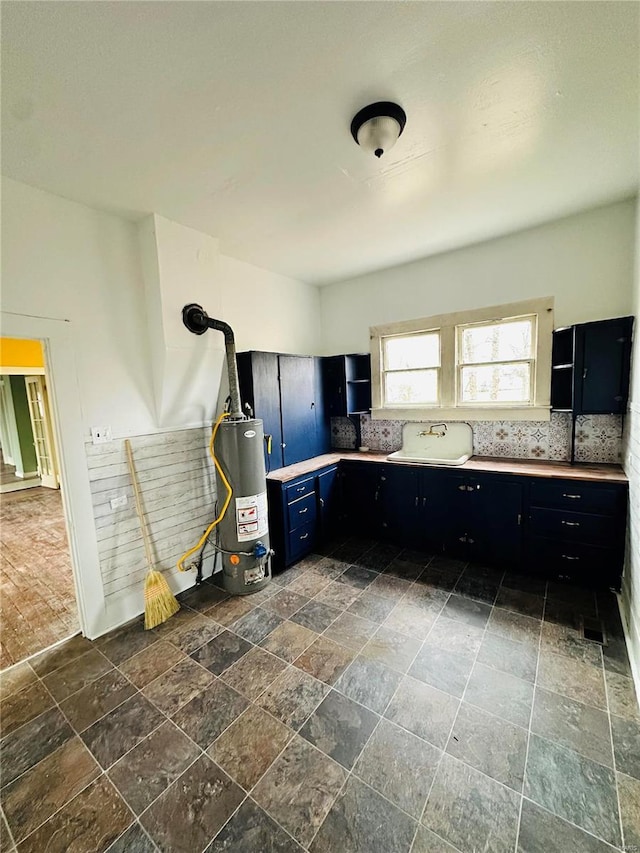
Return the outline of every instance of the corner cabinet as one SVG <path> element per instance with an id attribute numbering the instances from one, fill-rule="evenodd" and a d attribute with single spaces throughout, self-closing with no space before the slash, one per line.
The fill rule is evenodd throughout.
<path id="1" fill-rule="evenodd" d="M 361 445 L 360 416 L 371 411 L 371 360 L 369 354 L 348 354 L 325 357 L 322 360 L 323 390 L 327 417 L 347 417 L 353 421 L 356 432 L 356 448 Z"/>
<path id="2" fill-rule="evenodd" d="M 319 542 L 328 540 L 337 531 L 339 497 L 337 482 L 338 465 L 333 465 L 284 483 L 274 480 L 267 480 L 270 534 L 271 545 L 274 551 L 273 568 L 279 570 L 297 561 L 313 551 Z"/>
<path id="3" fill-rule="evenodd" d="M 241 397 L 244 403 L 250 406 L 255 416 L 263 420 L 265 437 L 271 437 L 271 454 L 266 456 L 267 469 L 271 470 L 296 463 L 323 453 L 329 449 L 330 439 L 328 420 L 324 408 L 320 359 L 316 357 L 289 355 L 265 352 L 251 351 L 239 353 L 237 358 Z"/>

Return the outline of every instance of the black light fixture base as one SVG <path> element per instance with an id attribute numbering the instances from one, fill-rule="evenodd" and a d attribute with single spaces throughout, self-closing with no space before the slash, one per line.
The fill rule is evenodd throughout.
<path id="1" fill-rule="evenodd" d="M 399 105 L 392 102 L 376 102 L 361 109 L 354 117 L 351 123 L 351 134 L 356 143 L 359 144 L 357 136 L 359 129 L 368 121 L 376 117 L 387 116 L 396 120 L 400 128 L 398 136 L 402 135 L 406 122 L 406 113 Z M 375 151 L 376 156 L 381 156 Z"/>

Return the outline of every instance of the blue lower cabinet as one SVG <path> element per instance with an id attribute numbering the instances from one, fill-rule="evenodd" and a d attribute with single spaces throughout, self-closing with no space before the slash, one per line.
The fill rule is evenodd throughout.
<path id="1" fill-rule="evenodd" d="M 487 473 L 470 474 L 454 470 L 349 459 L 284 484 L 268 480 L 270 529 L 276 569 L 290 565 L 332 538 L 335 533 L 387 541 L 400 547 L 428 551 L 494 567 L 544 575 L 557 580 L 620 589 L 626 526 L 627 484 L 623 484 Z"/>
<path id="2" fill-rule="evenodd" d="M 275 551 L 271 567 L 276 571 L 281 570 L 312 552 L 319 542 L 327 540 L 333 534 L 338 516 L 338 504 L 339 494 L 337 486 L 338 466 L 334 465 L 284 483 L 268 479 L 267 484 L 271 548 Z"/>

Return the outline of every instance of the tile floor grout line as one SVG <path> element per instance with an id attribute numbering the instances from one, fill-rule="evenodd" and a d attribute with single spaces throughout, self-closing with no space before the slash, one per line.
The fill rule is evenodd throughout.
<path id="1" fill-rule="evenodd" d="M 435 770 L 434 774 L 419 820 L 419 825 L 427 826 L 423 822 L 424 817 L 438 773 L 444 757 L 447 753 L 447 749 L 455 728 L 456 723 L 462 706 L 468 685 L 474 670 L 479 652 L 487 632 L 487 628 L 493 611 L 493 606 L 492 606 L 484 626 L 482 635 L 470 669 L 465 684 L 462 694 L 458 701 L 458 706 L 445 744 Z"/>
<path id="2" fill-rule="evenodd" d="M 86 790 L 105 776 L 108 783 L 115 787 L 95 757 L 91 753 L 91 756 L 100 772 L 77 792 L 76 794 L 60 806 L 26 835 L 19 840 L 18 844 L 22 844 L 74 801 Z M 120 797 L 129 811 L 135 816 L 132 809 L 124 798 Z M 116 788 L 118 796 L 120 795 Z M 131 824 L 126 827 L 128 829 Z"/>
<path id="3" fill-rule="evenodd" d="M 616 853 L 624 853 L 625 849 L 624 845 L 621 847 L 617 847 L 610 842 L 568 819 L 560 816 L 556 814 L 549 809 L 541 805 L 527 796 L 523 794 L 523 801 L 527 801 L 547 814 L 558 819 L 594 839 L 609 846 Z M 633 853 L 633 848 L 625 848 L 629 853 Z"/>
<path id="4" fill-rule="evenodd" d="M 610 709 L 609 696 L 609 691 L 604 666 L 604 655 L 601 647 L 601 655 L 605 693 L 607 708 L 607 716 L 609 727 L 610 743 L 611 747 L 613 776 L 618 810 L 618 822 L 620 830 L 621 845 L 620 846 L 624 851 L 625 847 L 625 835 L 620 796 L 614 738 L 613 731 L 612 714 Z"/>
<path id="5" fill-rule="evenodd" d="M 17 850 L 17 844 L 4 810 L 4 807 L 0 806 L 0 820 L 4 821 L 5 826 L 7 831 L 9 835 L 9 840 L 13 846 L 14 850 Z M 13 851 L 10 852 L 13 853 Z"/>
<path id="6" fill-rule="evenodd" d="M 356 766 L 366 747 L 370 742 L 376 731 L 383 719 L 387 719 L 384 715 L 393 701 L 398 690 L 402 682 L 407 675 L 409 670 L 426 642 L 426 637 L 425 640 L 421 642 L 406 670 L 401 673 L 401 678 L 387 703 L 384 708 L 380 714 L 377 722 L 374 728 L 353 763 L 351 769 L 347 770 L 347 776 L 340 790 L 337 795 L 334 799 L 324 818 L 319 825 L 311 840 L 307 846 L 309 848 L 313 843 L 316 837 L 320 831 L 330 812 L 346 787 L 349 781 L 353 775 L 353 771 Z M 374 791 L 393 806 L 401 811 L 406 814 L 408 814 L 402 809 L 386 797 L 386 796 L 376 789 L 369 785 L 363 780 L 361 780 L 359 776 L 355 775 L 356 779 L 366 785 Z M 415 835 L 420 825 L 420 818 L 415 818 L 411 815 L 408 816 L 413 820 L 416 820 L 417 825 L 416 832 L 413 839 L 409 849 L 413 846 L 413 842 L 415 839 Z M 370 641 L 369 639 L 363 648 L 363 650 Z M 434 747 L 436 745 L 430 744 Z M 445 599 L 448 600 L 449 596 Z M 441 606 L 444 608 L 444 604 Z M 350 701 L 356 701 L 355 699 Z M 366 707 L 365 705 L 360 707 Z M 370 711 L 372 709 L 366 709 Z M 434 780 L 435 778 L 435 772 L 434 774 Z M 431 628 L 429 632 L 430 634 Z M 403 598 L 404 596 L 400 597 Z"/>
<path id="7" fill-rule="evenodd" d="M 133 823 L 128 826 L 109 846 L 103 853 L 109 853 L 112 849 L 126 834 L 135 825 L 139 826 L 141 831 L 147 839 L 148 838 L 154 849 L 152 853 L 156 853 L 159 849 L 153 840 L 146 831 L 136 816 L 136 818 Z"/>
<path id="8" fill-rule="evenodd" d="M 521 828 L 521 821 L 524 802 L 524 795 L 526 783 L 530 743 L 531 741 L 533 715 L 537 697 L 536 696 L 541 655 L 542 643 L 542 626 L 547 604 L 547 597 L 546 595 L 548 584 L 545 587 L 545 595 L 543 603 L 543 612 L 538 640 L 538 649 L 536 665 L 536 669 L 533 686 L 533 693 L 527 735 L 527 741 L 525 753 L 525 759 L 523 771 L 521 797 L 516 828 L 515 846 L 518 846 Z"/>

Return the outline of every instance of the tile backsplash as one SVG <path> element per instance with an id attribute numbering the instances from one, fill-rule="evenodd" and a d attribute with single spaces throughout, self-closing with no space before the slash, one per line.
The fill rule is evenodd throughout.
<path id="1" fill-rule="evenodd" d="M 495 457 L 568 461 L 570 457 L 571 433 L 571 415 L 564 413 L 552 413 L 550 421 L 472 421 L 474 454 Z M 609 463 L 620 462 L 622 450 L 622 417 L 618 415 L 591 415 L 578 417 L 576 429 L 576 461 Z M 373 420 L 370 415 L 361 416 L 362 444 L 372 450 L 390 453 L 401 447 L 403 421 L 389 420 Z M 355 442 L 355 427 L 348 418 L 333 418 L 331 422 L 332 446 L 337 449 L 353 449 Z"/>

